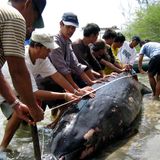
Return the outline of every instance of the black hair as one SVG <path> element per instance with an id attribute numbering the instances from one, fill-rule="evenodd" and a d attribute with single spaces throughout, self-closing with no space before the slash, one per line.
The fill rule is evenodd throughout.
<path id="1" fill-rule="evenodd" d="M 145 43 L 151 42 L 151 40 L 147 39 L 143 40 L 142 40 L 139 45 L 140 45 L 141 48 Z"/>
<path id="2" fill-rule="evenodd" d="M 100 50 L 100 49 L 104 49 L 106 46 L 105 42 L 103 40 L 100 40 L 96 41 L 93 45 L 93 49 L 92 47 L 93 51 L 95 51 L 96 52 Z"/>
<path id="3" fill-rule="evenodd" d="M 96 35 L 97 34 L 99 33 L 100 29 L 98 25 L 94 23 L 90 23 L 88 24 L 84 27 L 83 36 L 87 37 L 91 35 L 92 34 Z"/>
<path id="4" fill-rule="evenodd" d="M 8 0 L 8 2 L 14 1 L 15 2 L 20 2 L 25 1 L 27 0 Z"/>
<path id="5" fill-rule="evenodd" d="M 40 43 L 36 42 L 32 40 L 30 40 L 30 44 L 28 44 L 32 47 L 42 47 L 45 46 Z"/>
<path id="6" fill-rule="evenodd" d="M 102 37 L 104 39 L 114 39 L 116 37 L 117 33 L 112 29 L 108 28 L 109 29 L 106 29 Z"/>
<path id="7" fill-rule="evenodd" d="M 133 40 L 139 43 L 141 42 L 141 40 L 139 36 L 133 36 L 132 38 L 132 42 Z"/>
<path id="8" fill-rule="evenodd" d="M 122 33 L 118 32 L 116 38 L 115 36 L 114 42 L 118 42 L 123 43 L 125 41 L 125 37 Z"/>

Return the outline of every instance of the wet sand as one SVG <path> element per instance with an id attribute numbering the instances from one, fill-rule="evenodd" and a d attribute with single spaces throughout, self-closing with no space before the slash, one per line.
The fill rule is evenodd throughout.
<path id="1" fill-rule="evenodd" d="M 160 103 L 157 101 L 153 101 L 151 94 L 144 96 L 143 101 L 143 109 L 140 122 L 140 125 L 138 129 L 138 133 L 134 135 L 129 138 L 119 141 L 105 148 L 99 153 L 89 160 L 160 160 L 160 154 L 159 150 L 160 146 Z M 13 159 L 24 160 L 33 160 L 34 156 L 31 136 L 29 127 L 24 126 L 19 129 L 8 147 L 13 151 L 5 153 L 0 156 L 7 157 L 7 160 Z M 43 129 L 43 127 L 51 122 L 50 113 L 45 116 L 45 121 L 38 123 L 40 143 L 43 155 L 47 152 L 47 149 L 44 147 L 48 142 L 49 137 L 51 133 L 50 130 Z M 0 140 L 1 140 L 4 132 L 4 128 L 7 122 L 1 112 L 0 117 L 1 118 L 0 125 Z M 139 80 L 148 86 L 149 86 L 147 76 L 143 76 L 139 75 Z"/>

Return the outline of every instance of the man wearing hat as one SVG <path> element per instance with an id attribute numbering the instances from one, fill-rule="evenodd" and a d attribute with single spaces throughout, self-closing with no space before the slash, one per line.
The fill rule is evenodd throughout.
<path id="1" fill-rule="evenodd" d="M 34 94 L 36 98 L 37 99 L 41 101 L 45 100 L 50 101 L 60 100 L 64 102 L 64 99 L 68 101 L 78 99 L 78 96 L 68 92 L 60 93 L 42 90 L 38 89 L 38 88 L 35 81 L 36 76 L 39 75 L 43 77 L 49 77 L 49 76 L 54 80 L 62 87 L 66 90 L 72 92 L 74 92 L 74 88 L 68 82 L 60 73 L 58 73 L 54 66 L 51 63 L 48 58 L 48 55 L 50 51 L 56 47 L 58 47 L 54 43 L 53 35 L 49 34 L 49 33 L 42 29 L 39 29 L 34 31 L 33 30 L 29 46 L 26 46 L 25 61 L 30 73 L 32 84 Z M 20 125 L 21 119 L 20 119 L 14 114 L 12 115 L 13 112 L 12 109 L 8 109 L 8 113 L 4 115 L 9 119 L 9 120 L 5 130 L 5 134 L 3 138 L 2 142 L 0 146 L 0 149 L 3 150 L 7 147 L 19 125 Z M 9 77 L 10 83 L 12 84 L 11 80 L 8 74 L 7 68 L 7 64 L 2 68 L 5 69 L 5 76 Z M 6 106 L 2 106 L 2 110 L 4 107 Z"/>
<path id="2" fill-rule="evenodd" d="M 42 17 L 42 13 L 46 5 L 46 0 L 9 0 L 9 1 L 13 7 L 17 9 L 25 19 L 26 23 L 26 39 L 29 39 L 33 30 L 36 28 L 43 28 L 44 26 L 43 18 Z"/>
<path id="3" fill-rule="evenodd" d="M 44 115 L 43 110 L 39 106 L 36 101 L 33 94 L 30 77 L 28 70 L 25 63 L 24 56 L 24 42 L 25 38 L 28 38 L 35 27 L 42 27 L 44 26 L 41 14 L 46 4 L 46 0 L 10 0 L 12 7 L 8 5 L 0 5 L 0 34 L 0 92 L 3 98 L 3 102 L 8 102 L 11 108 L 15 111 L 13 115 L 17 116 L 21 119 L 32 124 L 29 114 L 35 122 L 42 120 Z M 3 66 L 6 60 L 7 62 L 12 80 L 14 86 L 19 95 L 22 99 L 23 103 L 18 100 L 16 96 L 13 92 L 10 86 L 4 77 L 1 71 L 2 66 Z"/>
<path id="4" fill-rule="evenodd" d="M 86 66 L 79 63 L 74 53 L 71 45 L 72 43 L 70 39 L 73 34 L 78 26 L 79 26 L 79 23 L 77 17 L 74 13 L 73 13 L 68 12 L 63 14 L 62 19 L 60 22 L 60 32 L 55 37 L 55 41 L 58 45 L 59 47 L 55 49 L 50 53 L 49 57 L 54 66 L 56 67 L 57 71 L 61 73 L 75 89 L 75 93 L 80 92 L 81 94 L 85 94 L 87 92 L 85 89 L 81 89 L 79 88 L 83 86 L 78 86 L 74 81 L 72 75 L 73 77 L 73 73 L 79 75 L 80 77 L 79 81 L 83 81 L 83 80 L 87 83 L 91 85 L 93 83 L 85 73 L 84 71 L 86 68 Z M 47 87 L 47 81 L 46 80 L 43 84 L 44 87 Z"/>
<path id="5" fill-rule="evenodd" d="M 0 92 L 2 96 L 14 109 L 16 114 L 22 119 L 28 122 L 32 123 L 28 116 L 29 112 L 35 122 L 43 119 L 43 112 L 41 108 L 37 104 L 34 98 L 32 91 L 31 83 L 29 74 L 25 64 L 24 57 L 24 43 L 25 37 L 29 38 L 30 33 L 34 30 L 34 23 L 39 26 L 39 22 L 42 22 L 40 28 L 44 25 L 41 16 L 41 14 L 46 4 L 46 0 L 38 0 L 40 1 L 32 0 L 11 0 L 12 7 L 8 5 L 0 5 L 0 13 L 1 11 L 0 18 L 1 19 L 0 26 L 0 69 L 4 65 L 5 61 L 7 61 L 14 86 L 19 95 L 22 97 L 23 103 L 18 100 L 14 94 L 6 80 L 4 78 L 2 73 L 0 71 Z M 27 35 L 25 34 L 27 29 Z M 32 16 L 29 15 L 32 14 Z M 26 83 L 21 83 L 24 82 Z"/>

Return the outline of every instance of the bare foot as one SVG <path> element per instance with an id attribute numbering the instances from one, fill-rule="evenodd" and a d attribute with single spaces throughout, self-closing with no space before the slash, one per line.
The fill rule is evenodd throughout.
<path id="1" fill-rule="evenodd" d="M 12 152 L 12 150 L 4 147 L 2 146 L 0 146 L 0 152 Z"/>
<path id="2" fill-rule="evenodd" d="M 159 97 L 155 96 L 153 96 L 153 100 L 159 101 L 160 99 Z"/>

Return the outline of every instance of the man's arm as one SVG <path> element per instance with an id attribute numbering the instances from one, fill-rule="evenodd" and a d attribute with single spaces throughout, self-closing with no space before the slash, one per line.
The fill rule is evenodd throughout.
<path id="1" fill-rule="evenodd" d="M 85 72 L 81 72 L 83 73 L 80 75 L 83 80 L 83 81 L 87 83 L 87 85 L 91 86 L 92 85 L 97 82 L 93 80 L 93 81 L 89 78 Z"/>
<path id="2" fill-rule="evenodd" d="M 94 74 L 96 72 L 90 69 L 86 70 L 85 72 L 90 79 L 92 80 L 96 80 L 95 74 Z M 98 74 L 97 71 L 96 73 Z M 100 78 L 100 75 L 99 76 Z M 94 72 L 94 73 L 93 73 L 93 72 Z"/>
<path id="3" fill-rule="evenodd" d="M 68 83 L 69 81 L 71 85 L 77 90 L 79 90 L 79 87 L 78 86 L 74 81 L 71 75 L 72 74 L 68 74 L 64 75 L 65 77 L 68 81 Z"/>
<path id="4" fill-rule="evenodd" d="M 3 75 L 1 71 L 0 72 L 0 92 L 1 94 L 6 100 L 10 105 L 11 106 L 12 106 L 15 111 L 17 116 L 21 119 L 32 124 L 32 123 L 29 117 L 28 118 L 29 111 L 28 107 L 24 104 L 19 101 L 15 95 L 13 91 L 6 80 L 5 80 Z"/>
<path id="5" fill-rule="evenodd" d="M 79 88 L 75 82 L 73 80 L 71 74 L 67 74 L 66 76 L 65 74 L 66 79 L 76 88 L 76 93 L 74 94 L 81 96 L 86 94 L 92 90 L 92 88 L 90 87 Z M 82 76 L 86 75 L 87 78 L 88 76 L 83 72 L 81 76 L 83 79 L 83 80 L 86 79 Z"/>
<path id="6" fill-rule="evenodd" d="M 75 98 L 75 100 L 79 98 L 79 97 L 71 93 L 63 92 L 65 93 L 55 92 L 43 90 L 36 90 L 38 91 L 34 92 L 35 95 L 38 99 L 43 100 L 52 100 L 52 101 L 54 100 L 63 99 L 67 101 L 74 100 Z"/>
<path id="7" fill-rule="evenodd" d="M 33 95 L 31 83 L 30 76 L 24 60 L 24 59 L 19 57 L 13 56 L 7 56 L 6 59 L 9 67 L 9 71 L 12 79 L 13 84 L 15 88 L 18 93 L 18 94 L 22 99 L 23 102 L 29 107 L 30 113 L 32 117 L 35 121 L 39 121 L 43 119 L 43 113 L 42 109 L 38 106 Z"/>
<path id="8" fill-rule="evenodd" d="M 142 54 L 139 55 L 138 66 L 139 72 L 143 74 L 146 73 L 142 68 L 142 63 L 144 55 Z"/>
<path id="9" fill-rule="evenodd" d="M 100 63 L 106 66 L 107 67 L 112 68 L 110 69 L 114 69 L 112 70 L 118 73 L 120 73 L 124 71 L 124 70 L 119 68 L 113 64 L 108 61 L 107 61 L 103 59 L 101 59 Z"/>
<path id="10" fill-rule="evenodd" d="M 54 73 L 56 74 L 51 75 L 51 78 L 59 85 L 66 90 L 72 93 L 74 93 L 75 88 L 77 90 L 79 87 L 78 86 L 73 83 L 75 82 L 71 82 L 73 81 L 69 79 L 71 81 L 68 81 L 68 79 L 67 79 L 58 72 Z"/>

